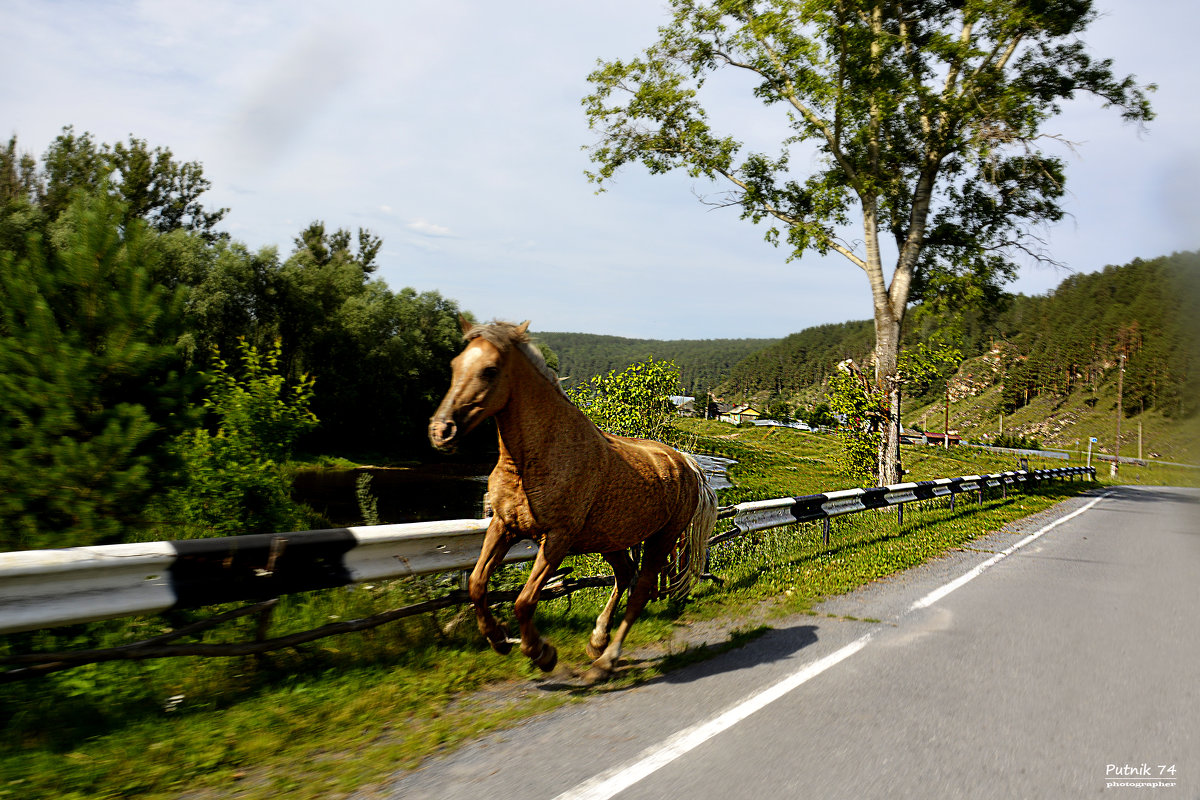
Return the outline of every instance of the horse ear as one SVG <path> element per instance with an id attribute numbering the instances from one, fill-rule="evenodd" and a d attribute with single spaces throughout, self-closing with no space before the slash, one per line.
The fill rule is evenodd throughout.
<path id="1" fill-rule="evenodd" d="M 526 320 L 520 325 L 516 329 L 517 333 L 522 335 L 526 334 L 531 323 L 531 320 Z"/>
<path id="2" fill-rule="evenodd" d="M 464 315 L 460 314 L 459 313 L 458 320 L 461 330 L 464 335 L 468 333 L 474 326 Z"/>

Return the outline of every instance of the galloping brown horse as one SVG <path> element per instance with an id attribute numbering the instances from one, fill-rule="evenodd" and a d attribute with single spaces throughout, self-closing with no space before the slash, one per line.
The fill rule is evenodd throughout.
<path id="1" fill-rule="evenodd" d="M 716 522 L 716 498 L 693 459 L 661 443 L 604 434 L 570 401 L 526 333 L 530 323 L 473 325 L 460 318 L 467 346 L 452 362 L 452 384 L 429 424 L 429 440 L 437 449 L 451 450 L 461 438 L 488 417 L 497 417 L 500 455 L 487 483 L 493 514 L 478 561 L 470 577 L 469 592 L 481 632 L 497 652 L 505 655 L 512 648 L 506 632 L 496 621 L 486 603 L 487 581 L 515 541 L 530 538 L 540 547 L 527 582 L 513 607 L 521 630 L 521 651 L 546 673 L 557 663 L 557 650 L 540 636 L 532 620 L 542 588 L 568 554 L 599 553 L 613 568 L 616 584 L 588 642 L 587 652 L 594 661 L 585 678 L 589 683 L 608 677 L 617 663 L 625 636 L 655 591 L 659 576 L 674 550 L 677 573 L 667 591 L 673 596 L 685 596 L 698 579 L 704 565 L 708 539 Z M 624 617 L 610 641 L 609 630 L 617 602 L 637 573 L 637 582 L 630 593 Z M 640 573 L 629 548 L 644 545 Z"/>

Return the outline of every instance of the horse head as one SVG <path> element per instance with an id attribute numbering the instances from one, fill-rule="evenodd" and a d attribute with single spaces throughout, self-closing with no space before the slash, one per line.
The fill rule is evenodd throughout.
<path id="1" fill-rule="evenodd" d="M 514 350 L 509 344 L 525 340 L 530 321 L 519 326 L 497 323 L 489 326 L 475 325 L 460 316 L 459 321 L 468 345 L 451 363 L 451 385 L 429 423 L 428 434 L 432 446 L 441 451 L 452 452 L 461 439 L 485 420 L 506 407 L 511 391 L 511 373 L 508 368 L 509 358 Z"/>

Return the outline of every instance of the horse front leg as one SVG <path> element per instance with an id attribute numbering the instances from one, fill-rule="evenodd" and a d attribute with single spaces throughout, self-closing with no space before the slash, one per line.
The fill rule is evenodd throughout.
<path id="1" fill-rule="evenodd" d="M 479 630 L 496 652 L 506 656 L 511 650 L 512 645 L 506 629 L 496 621 L 487 603 L 487 585 L 490 578 L 497 568 L 503 564 L 504 557 L 516 539 L 507 529 L 498 517 L 493 517 L 487 530 L 479 558 L 469 578 L 468 591 L 477 619 Z"/>
<path id="2" fill-rule="evenodd" d="M 514 611 L 520 626 L 522 653 L 532 660 L 543 672 L 551 672 L 557 663 L 557 650 L 540 636 L 534 623 L 534 615 L 541 591 L 548 579 L 562 561 L 562 555 L 548 555 L 545 539 L 532 566 L 530 575 L 525 585 L 519 593 L 514 605 Z"/>
<path id="3" fill-rule="evenodd" d="M 630 549 L 601 554 L 613 569 L 615 581 L 613 590 L 604 609 L 598 617 L 593 631 L 586 646 L 587 655 L 594 660 L 600 657 L 609 643 L 609 631 L 614 613 L 622 593 L 630 586 L 635 570 L 635 564 Z"/>

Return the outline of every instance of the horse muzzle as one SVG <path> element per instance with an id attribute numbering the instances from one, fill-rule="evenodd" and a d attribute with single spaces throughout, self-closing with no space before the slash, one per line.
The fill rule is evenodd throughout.
<path id="1" fill-rule="evenodd" d="M 459 432 L 457 424 L 451 419 L 435 417 L 430 420 L 428 434 L 431 445 L 436 449 L 443 452 L 453 452 L 457 445 L 456 439 Z"/>

